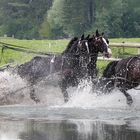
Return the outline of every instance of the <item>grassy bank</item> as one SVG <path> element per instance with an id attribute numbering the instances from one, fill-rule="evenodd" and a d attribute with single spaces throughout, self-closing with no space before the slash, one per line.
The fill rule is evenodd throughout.
<path id="1" fill-rule="evenodd" d="M 25 47 L 35 51 L 44 52 L 59 52 L 59 53 L 63 51 L 67 45 L 69 41 L 68 39 L 56 40 L 21 40 L 10 38 L 0 38 L 0 42 L 2 42 L 11 44 Z M 3 54 L 0 53 L 0 65 L 5 65 L 3 64 L 9 63 L 20 64 L 26 62 L 24 61 L 29 61 L 29 60 L 36 55 L 32 54 L 27 54 L 27 53 L 12 51 L 14 50 L 5 49 Z M 122 48 L 112 48 L 113 53 L 113 57 L 122 57 L 126 55 L 128 56 L 132 54 L 137 54 L 137 49 L 135 48 L 129 48 L 125 49 L 125 53 L 124 53 Z M 140 38 L 128 38 L 130 39 L 124 38 L 120 38 L 116 39 L 110 39 L 110 42 L 140 42 Z M 98 61 L 98 66 L 100 70 L 101 70 L 105 67 L 108 62 L 109 61 Z"/>
<path id="2" fill-rule="evenodd" d="M 38 52 L 62 52 L 65 48 L 68 42 L 68 40 L 22 40 L 7 38 L 9 39 L 2 38 L 1 37 L 0 42 L 2 42 L 6 43 L 20 46 L 31 49 L 32 50 Z M 20 52 L 15 51 L 7 49 L 5 49 L 3 55 L 0 53 L 0 61 L 1 59 L 0 65 L 4 65 L 5 63 L 9 63 L 13 62 L 17 64 L 24 63 L 25 61 L 29 61 L 31 58 L 35 56 L 35 54 L 31 54 Z"/>

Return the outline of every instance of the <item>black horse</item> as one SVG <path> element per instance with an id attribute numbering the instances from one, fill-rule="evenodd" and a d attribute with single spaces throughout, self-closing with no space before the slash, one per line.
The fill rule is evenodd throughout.
<path id="1" fill-rule="evenodd" d="M 77 86 L 79 83 L 81 79 L 90 78 L 93 82 L 93 80 L 97 75 L 96 65 L 98 54 L 99 52 L 103 53 L 105 57 L 110 57 L 111 55 L 111 51 L 108 44 L 109 44 L 108 40 L 103 37 L 103 33 L 101 36 L 98 31 L 97 29 L 95 36 L 93 36 L 91 38 L 89 34 L 85 39 L 84 35 L 77 41 L 73 47 L 76 48 L 76 55 L 74 63 L 72 62 L 74 61 L 70 61 L 69 60 L 70 64 L 66 69 L 65 65 L 63 65 L 63 75 L 61 84 L 61 88 L 64 95 L 65 101 L 68 101 L 68 94 L 66 90 L 69 86 Z"/>
<path id="2" fill-rule="evenodd" d="M 63 93 L 65 101 L 68 101 L 68 94 L 66 90 L 69 86 L 77 86 L 80 81 L 80 79 L 87 77 L 92 77 L 93 78 L 96 74 L 96 65 L 97 57 L 99 52 L 103 53 L 106 57 L 110 57 L 110 51 L 109 46 L 106 39 L 96 31 L 96 35 L 91 37 L 89 35 L 85 38 L 83 34 L 80 38 L 75 37 L 71 40 L 66 48 L 62 54 L 55 54 L 57 55 L 50 54 L 49 56 L 45 57 L 40 57 L 38 56 L 34 58 L 30 61 L 24 64 L 20 65 L 17 69 L 18 73 L 22 78 L 26 78 L 29 83 L 30 83 L 31 91 L 30 95 L 33 100 L 39 103 L 39 99 L 35 96 L 33 86 L 38 82 L 45 78 L 51 74 L 55 73 L 59 73 L 60 77 L 60 79 L 59 83 Z"/>
<path id="3" fill-rule="evenodd" d="M 107 79 L 103 80 L 106 83 L 108 83 L 108 85 L 106 85 L 106 90 L 110 92 L 114 87 L 118 87 L 118 88 L 125 96 L 127 100 L 127 104 L 131 105 L 133 103 L 133 99 L 132 98 L 127 91 L 128 90 L 134 88 L 136 88 L 139 84 L 140 86 L 140 56 L 132 56 L 134 57 L 129 57 L 121 60 L 119 61 L 113 61 L 109 63 L 103 73 L 103 77 Z"/>
<path id="4" fill-rule="evenodd" d="M 20 65 L 17 67 L 17 71 L 16 72 L 24 79 L 26 79 L 29 85 L 30 89 L 30 95 L 31 99 L 32 99 L 36 102 L 40 102 L 38 98 L 36 97 L 34 89 L 34 85 L 35 85 L 42 80 L 46 78 L 50 75 L 55 74 L 62 75 L 62 67 L 64 64 L 65 62 L 65 68 L 67 63 L 67 66 L 72 59 L 72 57 L 75 62 L 74 56 L 73 58 L 72 54 L 73 55 L 75 51 L 75 43 L 79 40 L 77 39 L 79 38 L 75 37 L 71 39 L 66 48 L 62 54 L 50 54 L 44 57 L 40 56 L 37 56 L 35 57 L 30 61 Z"/>

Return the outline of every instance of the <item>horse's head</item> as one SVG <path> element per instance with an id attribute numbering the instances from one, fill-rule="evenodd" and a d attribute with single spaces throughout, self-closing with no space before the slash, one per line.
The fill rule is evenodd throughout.
<path id="1" fill-rule="evenodd" d="M 100 35 L 98 31 L 97 29 L 96 34 L 97 35 L 93 35 L 91 38 L 89 34 L 87 37 L 83 37 L 85 36 L 83 34 L 79 40 L 78 40 L 76 44 L 78 49 L 78 52 L 83 55 L 91 55 L 98 54 L 98 52 L 104 53 L 103 54 L 104 56 L 109 58 L 110 56 L 111 58 L 112 53 L 110 47 L 109 48 L 109 43 L 108 39 L 104 38 L 103 33 Z"/>
<path id="2" fill-rule="evenodd" d="M 103 53 L 104 56 L 109 58 L 110 56 L 111 58 L 112 53 L 110 47 L 109 48 L 109 43 L 108 39 L 104 38 L 103 34 L 104 36 L 104 33 L 100 34 L 99 34 L 98 30 L 96 30 L 96 34 L 95 36 L 93 35 L 92 39 L 91 37 L 89 42 L 91 43 L 92 46 L 93 44 L 93 49 L 97 50 L 96 51 L 96 52 L 100 52 Z"/>
<path id="3" fill-rule="evenodd" d="M 78 51 L 80 55 L 89 55 L 90 53 L 90 51 L 88 39 L 89 39 L 90 35 L 89 35 L 86 37 L 85 38 L 83 34 L 79 40 L 78 39 L 77 45 Z"/>

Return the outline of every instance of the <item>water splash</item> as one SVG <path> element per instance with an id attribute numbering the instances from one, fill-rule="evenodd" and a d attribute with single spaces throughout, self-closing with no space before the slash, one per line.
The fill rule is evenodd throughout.
<path id="1" fill-rule="evenodd" d="M 86 80 L 84 81 L 82 81 L 80 85 L 79 85 L 77 89 L 71 89 L 69 90 L 70 98 L 69 102 L 63 105 L 65 107 L 69 107 L 92 108 L 107 108 L 124 109 L 140 109 L 140 104 L 139 106 L 140 99 L 140 95 L 138 90 L 136 90 L 132 89 L 128 91 L 131 96 L 132 96 L 134 103 L 130 106 L 128 106 L 126 102 L 126 98 L 118 89 L 114 89 L 111 94 L 104 94 L 98 95 L 98 91 L 96 92 L 97 91 L 92 92 L 92 83 L 90 81 Z M 71 93 L 73 94 L 70 94 Z"/>
<path id="2" fill-rule="evenodd" d="M 9 104 L 16 104 L 21 103 L 21 104 L 26 102 L 27 103 L 31 102 L 29 95 L 30 94 L 25 94 L 30 91 L 29 90 L 29 89 L 25 87 L 28 87 L 27 83 L 17 75 L 12 73 L 9 71 L 3 71 L 5 72 L 0 72 L 0 105 Z"/>
<path id="3" fill-rule="evenodd" d="M 0 105 L 9 105 L 14 104 L 31 105 L 36 105 L 36 104 L 30 97 L 30 90 L 31 86 L 29 84 L 26 80 L 27 79 L 23 79 L 18 75 L 9 70 L 7 70 L 3 72 L 0 72 Z M 56 87 L 56 83 L 51 85 L 49 84 L 52 82 L 45 81 L 45 80 L 40 82 L 34 86 L 35 92 L 35 94 L 41 101 L 42 102 L 37 105 L 43 104 L 48 106 L 53 105 L 59 105 L 65 102 L 63 100 L 62 94 L 58 85 Z M 47 80 L 49 79 L 45 79 Z M 51 80 L 50 78 L 49 80 Z"/>
<path id="4" fill-rule="evenodd" d="M 63 100 L 63 95 L 59 86 L 58 86 L 55 78 L 51 78 L 53 79 L 47 79 L 40 82 L 36 85 L 34 86 L 35 90 L 35 93 L 40 100 L 41 101 L 38 105 L 42 105 L 69 108 L 107 108 L 132 109 L 140 109 L 140 104 L 139 106 L 140 98 L 139 91 L 134 89 L 130 90 L 129 91 L 129 92 L 132 97 L 134 101 L 133 105 L 130 108 L 126 103 L 126 99 L 124 95 L 118 90 L 114 90 L 111 94 L 105 95 L 103 94 L 99 96 L 96 92 L 92 92 L 92 84 L 90 80 L 82 80 L 78 87 L 79 88 L 70 88 L 67 90 L 70 97 L 69 101 L 65 104 Z M 10 71 L 3 71 L 5 72 L 0 72 L 0 105 L 20 104 L 27 105 L 36 105 L 34 101 L 30 99 L 30 88 L 26 80 L 21 78 L 18 74 L 14 74 Z"/>

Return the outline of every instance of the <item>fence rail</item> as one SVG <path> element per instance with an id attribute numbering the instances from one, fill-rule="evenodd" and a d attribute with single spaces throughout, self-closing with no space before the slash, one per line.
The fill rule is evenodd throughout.
<path id="1" fill-rule="evenodd" d="M 119 47 L 132 48 L 140 48 L 140 43 L 110 43 L 110 46 L 113 47 Z"/>
<path id="2" fill-rule="evenodd" d="M 119 48 L 123 48 L 123 54 L 125 52 L 125 48 L 137 48 L 138 50 L 138 54 L 140 54 L 140 43 L 130 43 L 126 42 L 128 43 L 123 42 L 121 43 L 110 43 L 110 47 L 113 48 L 114 47 Z M 121 58 L 110 58 L 98 57 L 98 60 L 103 60 L 110 61 L 114 61 L 121 60 Z"/>
<path id="3" fill-rule="evenodd" d="M 0 46 L 0 47 L 4 48 L 3 47 L 15 50 L 15 51 L 19 51 L 29 53 L 41 54 L 40 55 L 42 54 L 43 55 L 48 55 L 51 53 L 38 52 L 31 50 L 28 48 L 21 46 L 9 44 L 1 42 L 0 43 L 2 46 Z M 125 48 L 137 48 L 138 50 L 138 54 L 140 54 L 140 43 L 133 43 L 124 42 L 120 43 L 110 43 L 110 47 L 113 48 L 114 47 L 119 48 L 123 48 L 123 54 L 125 52 Z M 98 57 L 98 60 L 104 60 L 109 61 L 120 60 L 120 58 L 110 58 Z"/>

